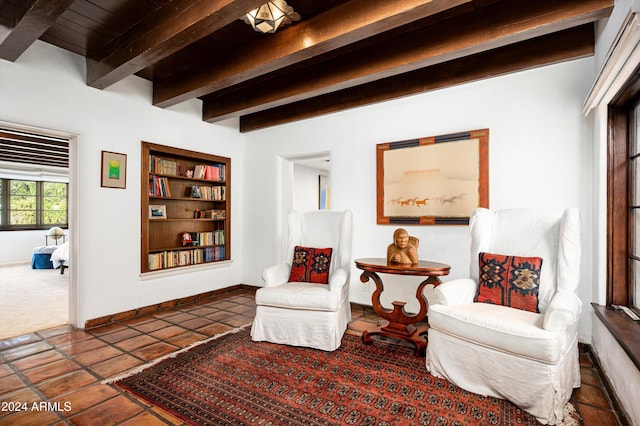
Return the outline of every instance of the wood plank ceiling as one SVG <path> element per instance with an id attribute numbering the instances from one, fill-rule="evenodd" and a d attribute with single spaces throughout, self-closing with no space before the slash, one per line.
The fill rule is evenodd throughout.
<path id="1" fill-rule="evenodd" d="M 471 81 L 593 55 L 595 39 L 595 22 L 610 15 L 614 0 L 288 0 L 301 19 L 271 34 L 259 34 L 240 19 L 248 11 L 262 4 L 264 0 L 6 0 L 0 4 L 0 59 L 15 61 L 37 39 L 86 57 L 87 85 L 103 89 L 134 73 L 153 82 L 153 105 L 167 107 L 192 98 L 203 100 L 203 120 L 211 123 L 239 116 L 240 131 L 244 132 Z"/>

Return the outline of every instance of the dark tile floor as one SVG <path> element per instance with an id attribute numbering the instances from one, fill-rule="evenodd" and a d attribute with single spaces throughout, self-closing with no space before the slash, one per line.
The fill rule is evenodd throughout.
<path id="1" fill-rule="evenodd" d="M 108 378 L 209 337 L 251 322 L 255 313 L 254 294 L 246 289 L 207 301 L 140 318 L 85 331 L 67 326 L 44 330 L 10 339 L 0 341 L 0 425 L 107 425 L 152 425 L 183 424 L 180 420 L 143 402 L 111 385 L 100 383 L 103 379 Z M 575 392 L 573 397 L 585 426 L 603 426 L 620 424 L 587 353 L 581 355 L 582 387 Z M 360 334 L 362 330 L 380 319 L 370 310 L 355 308 L 348 333 Z"/>

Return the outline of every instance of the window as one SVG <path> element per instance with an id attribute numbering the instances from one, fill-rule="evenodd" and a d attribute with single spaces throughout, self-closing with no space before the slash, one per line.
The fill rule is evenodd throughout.
<path id="1" fill-rule="evenodd" d="M 43 208 L 43 214 L 42 223 L 48 225 L 56 225 L 67 224 L 67 183 L 46 182 L 42 182 Z"/>
<path id="2" fill-rule="evenodd" d="M 9 225 L 28 225 L 37 226 L 36 217 L 37 208 L 36 205 L 36 181 L 26 181 L 10 180 L 9 183 Z"/>
<path id="3" fill-rule="evenodd" d="M 0 230 L 47 229 L 54 225 L 66 227 L 68 220 L 68 183 L 6 179 L 0 179 Z"/>
<path id="4" fill-rule="evenodd" d="M 640 74 L 637 70 L 633 78 L 619 94 L 609 108 L 609 130 L 608 229 L 608 265 L 607 304 L 616 304 L 632 306 L 640 313 Z"/>

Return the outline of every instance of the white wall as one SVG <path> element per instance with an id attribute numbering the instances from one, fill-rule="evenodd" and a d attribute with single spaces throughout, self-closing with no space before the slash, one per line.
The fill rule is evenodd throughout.
<path id="1" fill-rule="evenodd" d="M 86 320 L 164 301 L 238 284 L 241 280 L 243 229 L 243 200 L 238 189 L 243 187 L 242 167 L 243 157 L 241 138 L 236 129 L 208 124 L 201 120 L 200 102 L 188 102 L 166 110 L 152 107 L 152 88 L 150 83 L 137 77 L 130 77 L 105 90 L 89 88 L 85 82 L 85 64 L 83 58 L 41 42 L 36 42 L 14 63 L 0 60 L 0 120 L 78 135 L 76 165 L 78 209 L 73 245 L 75 252 L 71 267 L 77 278 L 77 326 L 83 326 Z M 232 264 L 223 267 L 147 280 L 140 280 L 140 180 L 141 140 L 226 156 L 232 158 Z M 100 183 L 100 162 L 102 150 L 127 154 L 127 174 L 126 189 L 101 188 Z"/>
<path id="2" fill-rule="evenodd" d="M 376 226 L 376 174 L 375 145 L 379 143 L 486 128 L 490 128 L 490 206 L 494 209 L 537 206 L 559 208 L 575 205 L 581 209 L 583 221 L 583 273 L 580 295 L 585 305 L 591 302 L 592 280 L 587 268 L 592 262 L 591 233 L 592 195 L 590 190 L 591 174 L 591 126 L 581 113 L 582 103 L 593 80 L 593 57 L 455 87 L 245 134 L 245 235 L 252 235 L 252 244 L 245 244 L 242 257 L 252 260 L 244 267 L 243 282 L 261 285 L 260 270 L 280 260 L 284 218 L 289 206 L 285 189 L 280 195 L 285 201 L 275 204 L 267 194 L 277 193 L 282 179 L 290 176 L 281 158 L 322 151 L 331 152 L 332 209 L 352 209 L 354 216 L 353 257 L 384 257 L 395 226 Z M 470 264 L 468 226 L 409 226 L 409 233 L 421 239 L 419 253 L 421 258 L 447 263 L 452 266 L 450 279 L 466 276 Z M 394 299 L 410 301 L 406 310 L 415 310 L 415 285 L 387 286 L 382 301 L 387 304 Z M 359 271 L 353 267 L 351 283 L 351 301 L 370 304 L 373 283 L 365 285 L 359 281 Z M 580 340 L 590 341 L 590 329 L 585 325 L 588 319 L 581 318 Z"/>
<path id="3" fill-rule="evenodd" d="M 640 372 L 636 366 L 614 338 L 603 323 L 598 319 L 594 317 L 593 326 L 593 335 L 592 346 L 596 351 L 601 366 L 605 372 L 609 381 L 612 385 L 619 400 L 626 414 L 631 420 L 631 424 L 635 425 L 640 424 L 640 404 L 638 404 L 640 396 Z"/>
<path id="4" fill-rule="evenodd" d="M 300 211 L 317 210 L 319 207 L 319 175 L 327 176 L 327 173 L 316 169 L 296 164 L 294 164 L 293 169 L 294 174 L 293 181 L 294 188 L 293 199 L 293 208 Z"/>
<path id="5" fill-rule="evenodd" d="M 30 231 L 0 231 L 0 265 L 5 265 L 31 262 L 34 248 L 46 245 L 45 235 L 48 230 L 32 230 Z M 53 239 L 48 238 L 48 245 L 57 245 Z M 57 244 L 62 244 L 63 240 L 59 240 Z M 64 232 L 68 234 L 67 230 Z"/>
<path id="6" fill-rule="evenodd" d="M 596 27 L 596 37 L 595 66 L 596 70 L 600 70 L 604 65 L 611 47 L 623 23 L 632 7 L 638 8 L 638 0 L 614 0 L 615 5 L 608 19 L 598 21 Z"/>

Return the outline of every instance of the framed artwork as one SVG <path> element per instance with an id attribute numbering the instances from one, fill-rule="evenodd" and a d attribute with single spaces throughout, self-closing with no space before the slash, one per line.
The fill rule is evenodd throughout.
<path id="1" fill-rule="evenodd" d="M 468 224 L 471 213 L 478 207 L 488 207 L 489 201 L 488 174 L 488 155 L 489 129 L 484 129 L 380 144 L 376 145 L 377 224 L 435 225 L 453 225 Z"/>
<path id="2" fill-rule="evenodd" d="M 115 152 L 102 151 L 101 176 L 101 187 L 126 189 L 126 154 L 114 153 Z"/>
<path id="3" fill-rule="evenodd" d="M 322 210 L 330 209 L 330 195 L 329 176 L 319 175 L 319 209 Z"/>
<path id="4" fill-rule="evenodd" d="M 166 205 L 149 205 L 149 219 L 167 219 L 166 209 Z"/>

